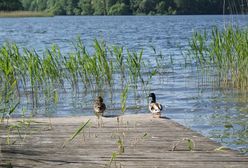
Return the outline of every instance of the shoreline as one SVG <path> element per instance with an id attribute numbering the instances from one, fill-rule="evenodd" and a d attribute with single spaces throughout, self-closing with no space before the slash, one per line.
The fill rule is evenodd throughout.
<path id="1" fill-rule="evenodd" d="M 54 15 L 50 13 L 46 12 L 42 12 L 26 11 L 0 11 L 0 18 L 18 18 L 33 17 L 53 17 Z"/>

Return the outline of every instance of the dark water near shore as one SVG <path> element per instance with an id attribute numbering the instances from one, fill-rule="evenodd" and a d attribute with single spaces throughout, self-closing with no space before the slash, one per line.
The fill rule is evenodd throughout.
<path id="1" fill-rule="evenodd" d="M 50 48 L 51 44 L 56 43 L 65 55 L 73 49 L 71 42 L 79 35 L 82 39 L 86 46 L 90 48 L 94 39 L 104 39 L 110 45 L 117 44 L 133 50 L 144 49 L 144 59 L 148 60 L 152 65 L 156 62 L 152 59 L 155 54 L 151 47 L 155 47 L 157 52 L 162 52 L 164 62 L 159 74 L 154 77 L 150 86 L 151 91 L 156 93 L 158 101 L 163 104 L 168 106 L 163 115 L 168 117 L 221 143 L 244 153 L 248 153 L 248 101 L 247 94 L 234 89 L 220 89 L 214 82 L 214 73 L 210 80 L 202 78 L 193 65 L 185 67 L 185 58 L 182 53 L 187 49 L 188 41 L 194 31 L 199 31 L 210 30 L 214 26 L 221 28 L 228 24 L 237 25 L 240 27 L 248 27 L 248 16 L 239 16 L 141 16 L 75 17 L 26 18 L 0 18 L 0 42 L 1 46 L 5 41 L 16 42 L 20 47 L 35 48 L 40 54 L 46 48 Z M 67 92 L 61 91 L 58 105 L 50 107 L 48 111 L 51 116 L 92 115 L 92 101 L 97 93 L 82 92 L 75 94 L 71 92 L 68 85 Z M 148 113 L 147 104 L 147 99 L 144 92 L 140 89 L 134 93 L 130 93 L 127 104 L 128 108 L 126 113 Z M 104 98 L 108 109 L 106 113 L 111 115 L 120 112 L 120 88 L 118 85 L 113 88 L 112 94 L 107 88 L 103 92 Z M 38 111 L 38 116 L 47 115 L 46 110 L 41 107 Z M 25 101 L 21 104 L 29 110 L 29 105 L 25 105 Z M 118 81 L 114 82 L 118 84 L 122 82 Z"/>

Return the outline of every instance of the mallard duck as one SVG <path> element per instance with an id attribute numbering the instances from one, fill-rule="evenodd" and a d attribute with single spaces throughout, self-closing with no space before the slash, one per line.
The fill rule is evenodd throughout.
<path id="1" fill-rule="evenodd" d="M 161 116 L 161 112 L 163 108 L 163 106 L 159 103 L 156 102 L 156 97 L 154 93 L 150 93 L 149 96 L 149 97 L 153 98 L 152 99 L 149 105 L 149 109 L 152 114 L 154 118 L 160 118 Z"/>
<path id="2" fill-rule="evenodd" d="M 104 103 L 103 102 L 103 98 L 100 96 L 99 96 L 95 99 L 93 107 L 96 114 L 100 116 L 103 116 L 103 114 L 106 109 L 106 107 Z"/>
<path id="3" fill-rule="evenodd" d="M 98 121 L 98 128 L 99 126 L 101 127 L 103 126 L 103 122 L 102 118 L 103 114 L 106 109 L 106 106 L 103 102 L 103 98 L 100 96 L 99 96 L 95 99 L 93 107 L 95 112 L 96 117 L 97 115 Z M 100 118 L 100 122 L 99 124 L 99 120 Z"/>

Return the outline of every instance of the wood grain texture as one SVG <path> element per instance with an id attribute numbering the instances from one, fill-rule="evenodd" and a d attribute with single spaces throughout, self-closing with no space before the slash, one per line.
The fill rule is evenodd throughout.
<path id="1" fill-rule="evenodd" d="M 68 167 L 83 167 L 87 168 L 106 167 L 139 168 L 176 167 L 201 167 L 205 168 L 232 167 L 248 167 L 248 157 L 231 150 L 219 151 L 214 150 L 221 145 L 214 142 L 187 128 L 168 119 L 156 119 L 149 115 L 127 115 L 119 118 L 119 124 L 116 117 L 107 117 L 103 118 L 103 127 L 98 127 L 98 122 L 95 116 L 56 118 L 51 118 L 52 126 L 51 130 L 49 126 L 49 119 L 45 118 L 34 119 L 40 123 L 32 123 L 30 128 L 19 131 L 23 134 L 22 140 L 18 135 L 17 131 L 11 133 L 11 141 L 12 145 L 6 145 L 6 138 L 7 130 L 2 124 L 0 133 L 1 139 L 0 167 L 5 167 L 10 164 L 14 167 L 57 167 L 61 168 Z M 90 125 L 81 132 L 73 141 L 66 143 L 64 149 L 62 146 L 79 127 L 82 122 L 86 122 L 90 118 Z M 182 140 L 187 138 L 193 140 L 194 144 L 193 151 L 189 151 L 187 140 Z M 109 164 L 113 152 L 117 153 L 116 160 Z M 124 153 L 120 153 L 120 141 L 123 143 Z M 12 119 L 11 123 L 15 123 L 17 119 Z M 171 150 L 177 145 L 174 151 Z"/>

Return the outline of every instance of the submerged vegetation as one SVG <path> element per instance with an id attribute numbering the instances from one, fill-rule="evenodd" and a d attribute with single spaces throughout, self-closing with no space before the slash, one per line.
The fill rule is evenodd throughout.
<path id="1" fill-rule="evenodd" d="M 241 29 L 232 27 L 227 27 L 222 31 L 217 28 L 213 28 L 211 34 L 206 33 L 208 32 L 200 33 L 198 32 L 194 34 L 190 42 L 190 48 L 189 53 L 200 69 L 205 72 L 216 72 L 216 75 L 218 75 L 220 86 L 229 87 L 233 87 L 246 90 L 248 89 L 248 28 Z"/>

